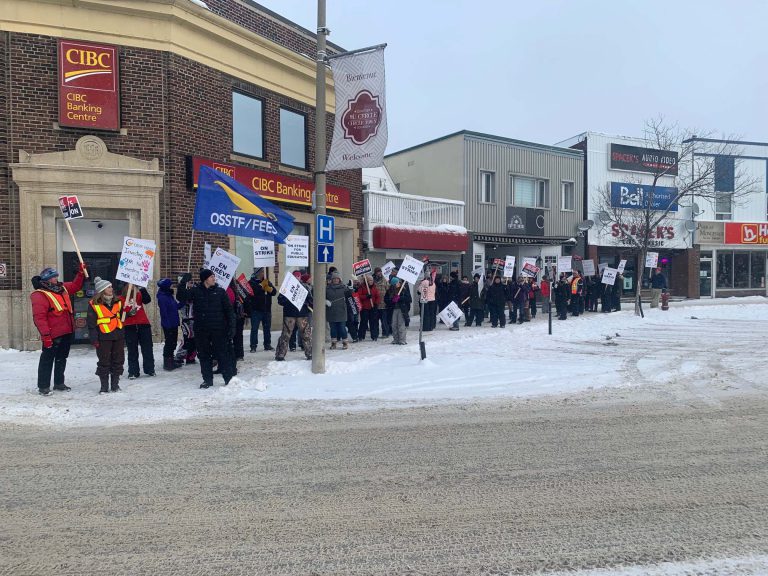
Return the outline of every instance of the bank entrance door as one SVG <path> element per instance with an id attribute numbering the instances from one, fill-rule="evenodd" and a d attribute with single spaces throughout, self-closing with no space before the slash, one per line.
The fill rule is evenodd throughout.
<path id="1" fill-rule="evenodd" d="M 78 344 L 89 343 L 89 336 L 86 321 L 89 300 L 93 297 L 94 289 L 94 278 L 98 276 L 114 283 L 120 257 L 120 253 L 110 253 L 90 252 L 81 254 L 88 267 L 89 278 L 85 279 L 81 292 L 71 295 L 75 322 L 74 343 Z M 73 280 L 76 272 L 79 268 L 79 261 L 75 252 L 63 252 L 63 281 L 68 282 Z"/>

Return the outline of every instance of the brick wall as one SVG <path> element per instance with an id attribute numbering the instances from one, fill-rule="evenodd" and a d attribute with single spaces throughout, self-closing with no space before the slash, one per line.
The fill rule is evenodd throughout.
<path id="1" fill-rule="evenodd" d="M 206 4 L 212 12 L 229 20 L 253 32 L 295 52 L 313 56 L 316 52 L 316 45 L 315 34 L 295 24 L 285 20 L 251 0 L 206 0 Z M 317 9 L 315 3 L 307 2 L 307 12 L 313 16 L 312 21 L 316 22 Z M 330 53 L 344 51 L 340 48 L 329 42 L 327 48 Z"/>
<path id="2" fill-rule="evenodd" d="M 161 273 L 169 276 L 186 269 L 195 196 L 186 183 L 186 155 L 197 155 L 231 163 L 232 140 L 231 93 L 233 88 L 263 99 L 265 106 L 265 161 L 270 163 L 270 171 L 280 173 L 279 106 L 286 106 L 305 113 L 307 118 L 308 172 L 314 171 L 314 108 L 245 82 L 174 54 L 120 46 L 121 122 L 128 135 L 97 132 L 111 152 L 148 160 L 159 157 L 160 168 L 166 172 L 165 185 L 160 198 L 161 219 L 159 245 Z M 0 289 L 21 289 L 18 208 L 18 190 L 12 182 L 8 164 L 17 161 L 19 148 L 32 153 L 73 150 L 77 139 L 91 131 L 83 129 L 53 129 L 57 118 L 57 45 L 54 37 L 0 32 L 0 261 L 9 263 L 9 278 L 0 280 Z M 232 0 L 209 1 L 212 8 L 258 32 L 293 49 L 311 50 L 310 40 Z M 351 217 L 362 223 L 361 170 L 329 173 L 328 183 L 351 189 Z M 225 246 L 224 238 L 196 233 L 193 254 L 201 254 L 203 241 Z M 328 145 L 333 127 L 333 115 L 327 115 Z M 291 211 L 310 210 L 289 205 Z"/>

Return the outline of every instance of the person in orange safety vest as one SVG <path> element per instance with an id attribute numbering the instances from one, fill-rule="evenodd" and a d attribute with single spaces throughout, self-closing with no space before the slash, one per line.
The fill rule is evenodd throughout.
<path id="1" fill-rule="evenodd" d="M 119 381 L 124 369 L 125 351 L 125 337 L 122 319 L 124 308 L 124 298 L 115 296 L 112 283 L 97 276 L 94 280 L 95 288 L 95 296 L 89 303 L 87 322 L 91 343 L 96 348 L 98 360 L 96 374 L 100 379 L 101 386 L 100 393 L 109 393 L 111 378 L 111 391 L 116 392 L 120 390 Z M 130 313 L 130 308 L 125 308 L 125 313 Z"/>
<path id="2" fill-rule="evenodd" d="M 33 321 L 40 334 L 42 345 L 42 352 L 39 360 L 37 384 L 39 393 L 46 396 L 51 394 L 51 374 L 53 370 L 54 391 L 69 391 L 70 387 L 65 385 L 65 370 L 74 331 L 74 321 L 71 295 L 81 290 L 84 279 L 85 264 L 81 264 L 80 269 L 72 282 L 59 282 L 59 272 L 50 266 L 31 279 L 35 290 L 30 294 Z"/>

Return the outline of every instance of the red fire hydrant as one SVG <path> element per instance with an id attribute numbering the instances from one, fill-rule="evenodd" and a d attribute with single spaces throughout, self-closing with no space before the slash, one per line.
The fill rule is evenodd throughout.
<path id="1" fill-rule="evenodd" d="M 666 291 L 667 290 L 663 291 L 660 298 L 661 300 L 661 309 L 665 311 L 670 309 L 669 308 L 669 302 L 670 294 Z"/>

